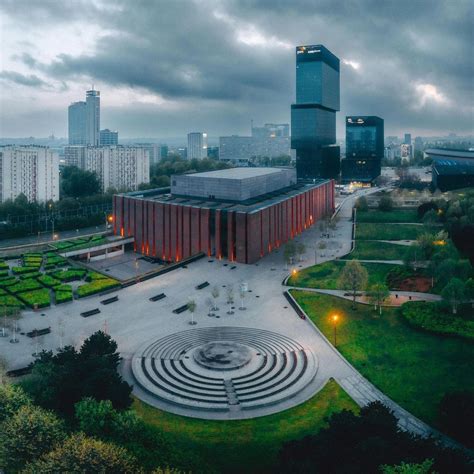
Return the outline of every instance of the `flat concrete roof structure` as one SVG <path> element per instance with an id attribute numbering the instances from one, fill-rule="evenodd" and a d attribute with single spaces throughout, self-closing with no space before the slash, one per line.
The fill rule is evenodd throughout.
<path id="1" fill-rule="evenodd" d="M 296 184 L 296 170 L 292 168 L 233 168 L 224 170 L 183 175 L 174 175 L 171 179 L 171 195 L 178 197 L 183 197 L 230 201 L 231 202 L 241 202 L 283 189 L 287 188 Z"/>

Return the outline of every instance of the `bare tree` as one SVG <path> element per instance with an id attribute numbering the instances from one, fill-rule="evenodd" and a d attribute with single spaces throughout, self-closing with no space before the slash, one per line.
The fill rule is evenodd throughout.
<path id="1" fill-rule="evenodd" d="M 214 307 L 213 300 L 211 297 L 207 297 L 205 303 L 208 308 L 208 316 L 212 316 L 214 315 L 213 310 L 213 305 Z"/>
<path id="2" fill-rule="evenodd" d="M 304 243 L 300 242 L 298 242 L 298 244 L 296 246 L 297 252 L 299 257 L 299 261 L 302 261 L 302 258 L 304 254 L 306 251 L 306 247 Z"/>
<path id="3" fill-rule="evenodd" d="M 246 295 L 246 291 L 242 284 L 239 290 L 240 301 L 240 305 L 239 310 L 246 310 L 246 308 L 244 302 Z"/>
<path id="4" fill-rule="evenodd" d="M 350 291 L 353 298 L 352 303 L 353 308 L 355 308 L 355 301 L 358 291 L 362 291 L 366 288 L 368 279 L 368 274 L 366 269 L 356 260 L 351 260 L 346 263 L 343 269 L 339 278 L 338 284 L 342 289 Z"/>

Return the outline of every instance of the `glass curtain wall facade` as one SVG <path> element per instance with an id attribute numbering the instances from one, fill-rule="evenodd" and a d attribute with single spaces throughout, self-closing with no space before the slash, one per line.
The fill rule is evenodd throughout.
<path id="1" fill-rule="evenodd" d="M 70 105 L 68 109 L 68 141 L 69 145 L 86 145 L 86 102 L 75 102 Z"/>
<path id="2" fill-rule="evenodd" d="M 384 155 L 384 121 L 380 117 L 372 116 L 352 116 L 346 118 L 346 158 L 341 162 L 342 170 L 341 176 L 344 183 L 355 182 L 371 183 L 375 179 L 381 174 L 381 161 Z"/>
<path id="3" fill-rule="evenodd" d="M 291 106 L 291 148 L 296 150 L 296 166 L 298 179 L 303 180 L 322 178 L 338 178 L 340 170 L 340 151 L 336 143 L 336 113 L 340 108 L 340 96 L 339 59 L 322 45 L 313 45 L 309 46 L 297 46 L 296 51 L 296 103 Z"/>

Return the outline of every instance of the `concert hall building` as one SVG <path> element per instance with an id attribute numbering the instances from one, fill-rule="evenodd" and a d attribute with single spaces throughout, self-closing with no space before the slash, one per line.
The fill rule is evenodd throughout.
<path id="1" fill-rule="evenodd" d="M 201 252 L 207 255 L 243 263 L 253 263 L 316 223 L 321 217 L 334 211 L 334 180 L 318 179 L 309 184 L 297 183 L 295 170 L 286 168 L 252 168 L 248 167 L 175 176 L 171 176 L 171 187 L 115 195 L 113 200 L 114 216 L 114 234 L 134 238 L 135 251 L 166 262 L 176 262 Z"/>

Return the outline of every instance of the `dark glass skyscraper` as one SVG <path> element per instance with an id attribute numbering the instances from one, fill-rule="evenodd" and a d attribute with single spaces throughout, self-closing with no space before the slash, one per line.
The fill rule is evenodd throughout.
<path id="1" fill-rule="evenodd" d="M 296 51 L 296 103 L 291 106 L 291 148 L 296 150 L 296 166 L 298 179 L 337 178 L 340 170 L 340 152 L 339 147 L 335 145 L 336 139 L 336 111 L 340 110 L 340 96 L 339 59 L 322 45 L 313 45 L 309 46 L 297 46 Z"/>
<path id="2" fill-rule="evenodd" d="M 355 181 L 369 183 L 379 176 L 381 172 L 381 163 L 384 153 L 384 121 L 380 117 L 374 116 L 351 116 L 346 118 L 346 158 L 341 161 L 342 173 L 342 181 L 346 183 Z"/>

